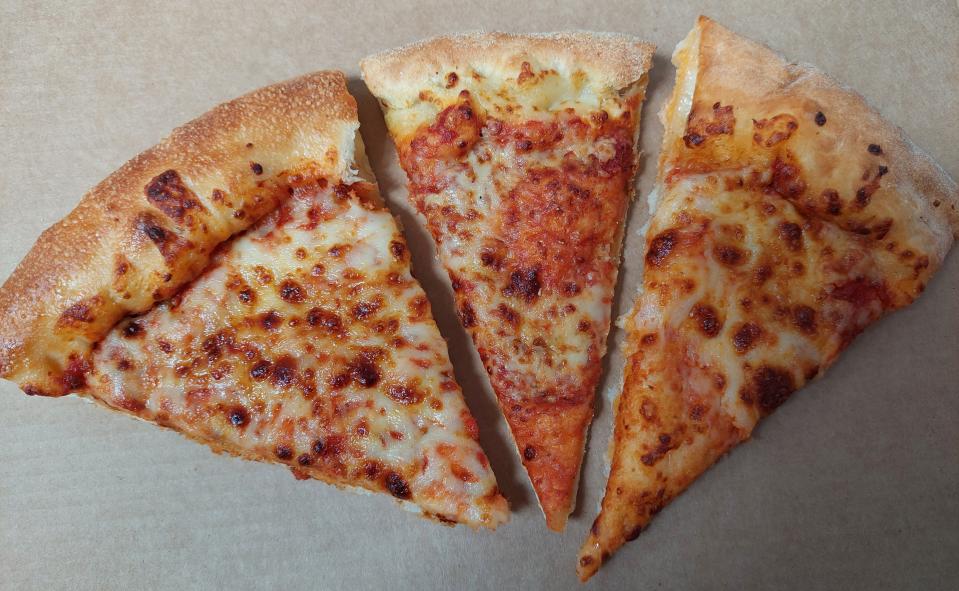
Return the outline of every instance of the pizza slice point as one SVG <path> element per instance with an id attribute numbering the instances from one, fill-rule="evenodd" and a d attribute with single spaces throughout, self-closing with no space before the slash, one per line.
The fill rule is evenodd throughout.
<path id="1" fill-rule="evenodd" d="M 573 33 L 527 36 L 492 33 L 437 38 L 367 58 L 361 65 L 365 80 L 384 108 L 386 121 L 409 179 L 409 200 L 425 220 L 452 284 L 460 321 L 473 338 L 550 528 L 562 531 L 574 502 L 582 455 L 605 350 L 625 216 L 632 194 L 632 179 L 636 166 L 640 110 L 654 47 L 624 35 Z"/>
<path id="2" fill-rule="evenodd" d="M 70 386 L 78 394 L 113 409 L 177 431 L 222 453 L 289 466 L 297 478 L 312 478 L 354 489 L 388 493 L 410 509 L 442 522 L 494 528 L 508 519 L 508 507 L 478 441 L 478 428 L 464 401 L 425 293 L 410 273 L 409 252 L 394 219 L 381 201 L 363 150 L 355 101 L 348 93 L 342 73 L 317 73 L 249 96 L 274 102 L 276 137 L 258 136 L 265 146 L 248 139 L 260 121 L 213 119 L 234 130 L 228 135 L 211 122 L 207 131 L 220 139 L 192 158 L 216 160 L 217 154 L 243 154 L 244 167 L 257 177 L 276 166 L 272 176 L 254 184 L 265 195 L 277 195 L 274 209 L 208 255 L 201 271 L 188 284 L 144 313 L 126 316 L 95 342 L 84 360 L 83 381 Z M 183 242 L 175 225 L 149 210 L 171 239 Z M 304 124 L 293 143 L 282 138 L 283 129 L 293 129 L 300 117 Z M 339 123 L 325 130 L 311 124 L 335 115 Z M 239 212 L 240 200 L 225 193 L 218 198 Z M 281 99 L 289 90 L 296 97 L 284 107 Z M 168 162 L 155 162 L 155 169 L 172 168 Z"/>
<path id="3" fill-rule="evenodd" d="M 672 55 L 678 70 L 674 92 L 661 115 L 666 128 L 656 187 L 649 198 L 653 214 L 647 231 L 643 283 L 632 310 L 625 319 L 626 339 L 624 386 L 617 402 L 609 478 L 601 509 L 578 556 L 578 576 L 587 580 L 623 543 L 635 539 L 655 515 L 727 451 L 748 438 L 759 420 L 776 409 L 807 382 L 823 374 L 856 335 L 884 315 L 909 304 L 919 296 L 945 257 L 959 228 L 957 184 L 858 95 L 813 68 L 789 63 L 768 49 L 703 18 Z"/>

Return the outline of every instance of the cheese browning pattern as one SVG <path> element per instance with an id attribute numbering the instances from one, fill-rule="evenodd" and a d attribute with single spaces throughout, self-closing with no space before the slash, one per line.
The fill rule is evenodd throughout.
<path id="1" fill-rule="evenodd" d="M 637 158 L 635 147 L 642 90 L 637 88 L 587 107 L 572 100 L 542 109 L 526 107 L 509 93 L 521 95 L 559 84 L 560 73 L 523 62 L 498 95 L 482 84 L 467 84 L 447 101 L 430 100 L 437 115 L 397 138 L 401 164 L 409 176 L 410 200 L 424 217 L 450 277 L 461 322 L 471 333 L 552 529 L 563 529 L 574 490 L 610 321 L 610 308 L 619 260 L 622 229 Z M 476 72 L 451 72 L 447 80 L 474 80 Z"/>
<path id="2" fill-rule="evenodd" d="M 494 527 L 505 520 L 507 509 L 478 440 L 477 426 L 466 407 L 423 291 L 411 276 L 406 248 L 390 213 L 374 205 L 375 186 L 361 182 L 352 185 L 304 178 L 290 187 L 291 198 L 250 231 L 221 247 L 204 275 L 170 301 L 117 327 L 98 348 L 86 395 L 209 444 L 214 449 L 289 466 L 297 476 L 378 491 L 415 503 L 423 512 L 442 521 Z"/>
<path id="3" fill-rule="evenodd" d="M 642 289 L 625 323 L 627 333 L 624 384 L 617 408 L 611 469 L 601 510 L 580 553 L 577 570 L 585 580 L 622 544 L 636 538 L 652 517 L 728 450 L 749 437 L 759 420 L 783 404 L 807 382 L 822 374 L 861 331 L 885 314 L 907 305 L 920 295 L 950 243 L 952 231 L 942 219 L 918 215 L 906 174 L 911 162 L 902 156 L 898 161 L 879 145 L 891 139 L 885 122 L 870 129 L 842 127 L 841 109 L 865 117 L 867 108 L 858 102 L 852 110 L 847 90 L 838 95 L 821 73 L 799 78 L 780 59 L 701 18 L 702 38 L 694 31 L 673 57 L 679 69 L 674 97 L 665 112 L 666 134 L 654 201 L 659 201 L 648 229 Z M 732 83 L 724 60 L 738 52 L 747 56 L 735 61 L 735 68 L 759 68 L 758 61 L 772 69 L 761 76 L 774 99 L 761 100 Z"/>

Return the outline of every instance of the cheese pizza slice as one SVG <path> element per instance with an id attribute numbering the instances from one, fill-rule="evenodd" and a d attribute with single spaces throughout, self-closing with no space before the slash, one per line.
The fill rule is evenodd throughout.
<path id="1" fill-rule="evenodd" d="M 337 73 L 311 75 L 264 88 L 224 104 L 174 131 L 167 139 L 134 158 L 93 188 L 65 218 L 45 231 L 0 290 L 0 377 L 15 381 L 27 394 L 59 396 L 83 386 L 92 346 L 126 315 L 144 312 L 170 296 L 203 271 L 214 248 L 235 233 L 243 231 L 286 198 L 288 179 L 305 169 L 337 175 L 349 167 L 358 122 Z"/>
<path id="2" fill-rule="evenodd" d="M 409 181 L 409 199 L 425 220 L 451 281 L 460 320 L 474 340 L 551 530 L 563 530 L 574 501 L 586 433 L 593 414 L 593 398 L 605 349 L 625 215 L 631 198 L 640 112 L 654 47 L 627 36 L 580 33 L 525 36 L 492 33 L 438 38 L 367 58 L 361 65 L 366 83 L 383 104 L 387 123 Z"/>
<path id="3" fill-rule="evenodd" d="M 806 383 L 822 374 L 861 330 L 887 313 L 906 306 L 919 296 L 945 257 L 959 225 L 957 184 L 857 95 L 813 68 L 787 62 L 763 46 L 745 39 L 702 17 L 672 56 L 678 70 L 675 90 L 662 115 L 666 129 L 656 188 L 649 199 L 653 214 L 647 230 L 643 283 L 635 305 L 624 321 L 627 336 L 623 391 L 617 401 L 610 473 L 602 506 L 578 558 L 578 573 L 585 581 L 624 543 L 637 537 L 651 518 L 721 456 L 749 436 L 759 420 L 777 408 Z"/>
<path id="4" fill-rule="evenodd" d="M 243 159 L 247 174 L 265 178 L 269 166 L 284 167 L 253 185 L 280 204 L 245 231 L 218 246 L 190 283 L 144 313 L 126 317 L 95 341 L 71 390 L 106 406 L 177 431 L 220 452 L 288 466 L 298 478 L 314 478 L 337 485 L 389 493 L 407 507 L 443 522 L 494 528 L 507 519 L 508 509 L 478 441 L 477 426 L 466 406 L 423 290 L 411 275 L 408 250 L 392 215 L 382 204 L 363 152 L 355 106 L 342 73 L 317 73 L 250 95 L 275 98 L 296 95 L 295 103 L 272 103 L 278 130 L 295 128 L 297 116 L 306 125 L 294 134 L 301 150 L 268 160 L 261 155 L 286 143 L 258 146 L 256 140 L 270 141 L 266 132 L 251 140 L 260 123 L 241 114 L 231 134 L 221 134 L 215 145 L 200 137 L 195 158 L 223 152 Z M 151 215 L 146 244 L 162 253 L 165 245 L 191 243 L 162 215 L 175 206 L 204 212 L 198 185 L 188 182 L 189 174 L 172 168 L 160 174 L 166 195 Z M 240 210 L 240 198 L 215 187 L 203 200 Z M 336 136 L 308 124 L 323 118 L 336 118 Z M 112 267 L 119 277 L 132 272 L 139 259 L 130 259 L 125 271 Z M 158 192 L 155 178 L 142 188 L 148 198 Z M 9 283 L 3 290 L 8 298 L 25 296 Z M 124 284 L 131 294 L 147 286 Z M 62 280 L 51 275 L 47 285 Z"/>

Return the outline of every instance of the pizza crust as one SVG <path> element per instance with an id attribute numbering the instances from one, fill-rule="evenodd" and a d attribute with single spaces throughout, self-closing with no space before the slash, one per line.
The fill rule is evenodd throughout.
<path id="1" fill-rule="evenodd" d="M 354 137 L 358 128 L 355 100 L 349 95 L 342 72 L 318 72 L 261 89 L 219 106 L 173 132 L 166 140 L 137 156 L 88 192 L 68 216 L 44 232 L 0 290 L 0 376 L 16 382 L 29 394 L 62 395 L 82 386 L 90 349 L 125 315 L 143 312 L 170 295 L 201 272 L 216 245 L 249 226 L 286 196 L 272 182 L 283 175 L 311 170 L 339 176 L 352 164 Z"/>
<path id="2" fill-rule="evenodd" d="M 415 101 L 422 90 L 422 80 L 445 76 L 448 70 L 469 66 L 481 72 L 498 72 L 513 76 L 523 61 L 531 59 L 565 73 L 584 68 L 590 76 L 589 83 L 599 88 L 624 88 L 646 75 L 655 49 L 654 45 L 624 34 L 577 31 L 524 35 L 494 32 L 478 32 L 436 37 L 379 53 L 361 60 L 363 76 L 372 93 L 387 100 L 391 108 L 401 108 L 404 103 Z"/>
<path id="3" fill-rule="evenodd" d="M 926 234 L 930 237 L 929 254 L 940 262 L 959 233 L 959 186 L 933 159 L 904 135 L 903 131 L 883 118 L 862 95 L 811 65 L 792 63 L 765 45 L 740 36 L 703 15 L 684 43 L 697 55 L 688 61 L 698 68 L 690 105 L 722 96 L 723 102 L 744 113 L 786 111 L 804 111 L 811 118 L 821 112 L 827 121 L 821 126 L 800 124 L 798 152 L 820 155 L 807 169 L 825 173 L 825 179 L 842 194 L 844 186 L 853 189 L 862 184 L 860 173 L 880 160 L 867 150 L 870 144 L 881 147 L 881 160 L 888 164 L 888 173 L 881 178 L 887 194 L 899 196 L 897 204 L 887 204 L 886 213 L 895 220 L 916 222 L 904 234 Z M 679 140 L 689 112 L 664 117 L 668 133 L 664 142 Z M 809 130 L 814 130 L 829 136 L 829 143 L 824 147 Z M 841 159 L 842 168 L 822 165 L 828 158 Z M 660 165 L 662 174 L 669 155 L 665 150 Z"/>

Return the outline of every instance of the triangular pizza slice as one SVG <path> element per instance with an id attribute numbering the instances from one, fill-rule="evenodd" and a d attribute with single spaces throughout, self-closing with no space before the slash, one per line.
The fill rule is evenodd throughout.
<path id="1" fill-rule="evenodd" d="M 449 273 L 461 323 L 471 333 L 550 528 L 562 531 L 574 501 L 586 433 L 593 414 L 593 400 L 605 351 L 625 214 L 631 198 L 640 113 L 653 47 L 628 36 L 582 33 L 523 36 L 492 33 L 437 38 L 367 58 L 361 65 L 366 82 L 383 105 L 387 123 L 409 181 L 409 196 L 433 236 L 441 261 Z"/>
<path id="2" fill-rule="evenodd" d="M 624 321 L 627 334 L 625 378 L 616 409 L 611 468 L 602 508 L 577 559 L 580 578 L 588 579 L 619 546 L 639 535 L 651 518 L 721 456 L 749 436 L 757 423 L 813 378 L 821 375 L 859 332 L 885 314 L 905 306 L 919 296 L 949 250 L 959 224 L 956 183 L 856 94 L 813 68 L 789 63 L 763 46 L 737 35 L 702 17 L 694 29 L 677 48 L 672 60 L 678 69 L 676 88 L 662 115 L 666 129 L 657 185 L 649 200 L 653 214 L 647 232 L 643 284 L 633 309 Z"/>
<path id="3" fill-rule="evenodd" d="M 253 193 L 270 194 L 279 205 L 244 232 L 219 245 L 187 285 L 143 314 L 126 317 L 94 343 L 70 389 L 109 407 L 173 429 L 218 451 L 292 467 L 295 476 L 390 494 L 411 508 L 444 522 L 494 527 L 507 519 L 508 511 L 477 438 L 477 425 L 467 409 L 423 290 L 411 275 L 407 247 L 391 214 L 383 205 L 365 159 L 353 97 L 348 94 L 342 73 L 317 73 L 259 91 L 217 110 L 204 118 L 217 140 L 197 135 L 197 121 L 178 131 L 173 138 L 192 137 L 195 160 L 227 154 L 225 163 L 255 178 Z M 175 219 L 210 209 L 200 201 L 240 210 L 241 197 L 215 185 L 219 180 L 201 181 L 164 160 L 146 158 L 152 169 L 139 189 L 160 211 L 123 212 L 138 220 L 149 219 L 145 244 L 163 254 L 166 244 L 190 248 L 190 239 L 181 235 Z M 258 131 L 263 122 L 244 109 L 252 103 L 272 111 L 276 135 Z M 127 178 L 142 169 L 127 166 L 100 188 L 123 183 L 131 189 L 142 181 Z M 121 278 L 132 272 L 139 259 L 132 258 L 109 269 Z M 2 288 L 6 298 L 24 297 L 13 282 Z M 144 285 L 126 283 L 123 289 L 137 297 Z M 48 283 L 67 280 L 48 271 Z M 234 119 L 221 119 L 217 114 L 234 113 Z M 62 224 L 59 232 L 69 234 L 71 226 Z M 217 121 L 230 129 L 229 133 L 212 124 Z"/>

